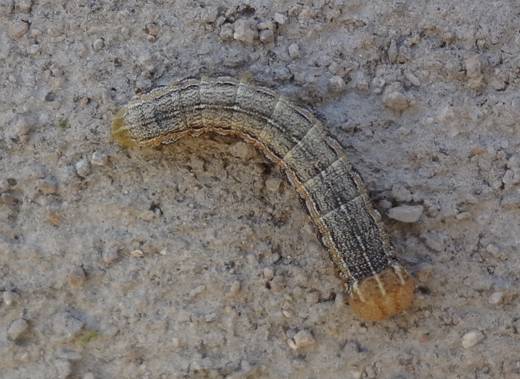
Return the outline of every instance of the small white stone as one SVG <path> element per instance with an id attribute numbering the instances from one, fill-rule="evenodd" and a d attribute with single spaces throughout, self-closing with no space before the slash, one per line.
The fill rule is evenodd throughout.
<path id="1" fill-rule="evenodd" d="M 465 60 L 466 76 L 469 78 L 477 78 L 481 76 L 482 70 L 482 65 L 481 60 L 479 55 L 474 55 L 470 57 L 469 57 Z"/>
<path id="2" fill-rule="evenodd" d="M 263 270 L 263 275 L 264 279 L 269 280 L 273 279 L 274 275 L 274 271 L 272 267 L 265 267 Z"/>
<path id="3" fill-rule="evenodd" d="M 58 183 L 55 177 L 51 176 L 49 176 L 39 180 L 37 184 L 38 189 L 41 193 L 46 195 L 59 193 L 58 192 Z"/>
<path id="4" fill-rule="evenodd" d="M 12 305 L 18 301 L 20 296 L 15 292 L 11 291 L 8 290 L 8 291 L 3 292 L 2 296 L 4 304 L 7 306 L 11 306 Z"/>
<path id="5" fill-rule="evenodd" d="M 300 330 L 300 331 L 296 333 L 292 339 L 289 339 L 288 344 L 291 349 L 296 350 L 306 348 L 312 346 L 316 343 L 316 341 L 310 332 L 306 330 Z"/>
<path id="6" fill-rule="evenodd" d="M 371 83 L 372 89 L 375 94 L 381 94 L 386 83 L 385 79 L 380 77 L 375 77 L 372 81 Z"/>
<path id="7" fill-rule="evenodd" d="M 85 283 L 87 278 L 85 272 L 81 266 L 77 266 L 76 268 L 75 266 L 67 276 L 67 281 L 70 287 L 74 288 L 78 288 L 82 287 Z"/>
<path id="8" fill-rule="evenodd" d="M 296 59 L 300 57 L 301 56 L 300 51 L 299 45 L 296 43 L 292 43 L 288 48 L 288 52 L 289 56 L 293 59 Z"/>
<path id="9" fill-rule="evenodd" d="M 420 218 L 423 212 L 423 206 L 419 205 L 417 206 L 403 205 L 397 207 L 391 208 L 388 212 L 388 217 L 401 222 L 408 223 L 413 223 L 417 222 Z"/>
<path id="10" fill-rule="evenodd" d="M 392 197 L 398 202 L 410 202 L 412 199 L 412 193 L 404 186 L 399 184 L 392 186 Z"/>
<path id="11" fill-rule="evenodd" d="M 240 281 L 234 281 L 231 285 L 229 290 L 227 294 L 228 297 L 235 297 L 240 293 L 241 287 Z"/>
<path id="12" fill-rule="evenodd" d="M 233 39 L 234 32 L 233 25 L 228 23 L 222 25 L 221 28 L 219 35 L 221 39 L 225 41 L 229 41 Z"/>
<path id="13" fill-rule="evenodd" d="M 251 20 L 243 19 L 239 19 L 234 24 L 234 32 L 233 39 L 243 42 L 247 44 L 253 44 L 254 40 L 258 38 L 258 31 L 255 23 Z"/>
<path id="14" fill-rule="evenodd" d="M 265 182 L 266 189 L 270 192 L 274 193 L 278 193 L 280 189 L 282 182 L 283 181 L 278 178 L 274 177 L 269 177 Z"/>
<path id="15" fill-rule="evenodd" d="M 84 158 L 80 160 L 74 165 L 76 173 L 79 177 L 83 178 L 87 177 L 90 173 L 91 171 L 91 167 L 90 162 L 86 159 Z"/>
<path id="16" fill-rule="evenodd" d="M 456 219 L 460 221 L 470 219 L 472 215 L 471 214 L 470 212 L 459 212 L 455 217 Z"/>
<path id="17" fill-rule="evenodd" d="M 103 262 L 107 265 L 109 265 L 115 262 L 119 258 L 119 254 L 117 250 L 118 249 L 112 248 L 110 249 L 108 249 L 102 253 L 102 258 Z"/>
<path id="18" fill-rule="evenodd" d="M 100 166 L 106 166 L 108 163 L 108 155 L 104 153 L 99 151 L 95 151 L 92 155 L 91 158 L 91 162 L 93 165 Z"/>
<path id="19" fill-rule="evenodd" d="M 497 291 L 497 292 L 492 293 L 489 298 L 488 302 L 493 305 L 497 305 L 503 302 L 505 293 L 501 291 Z"/>
<path id="20" fill-rule="evenodd" d="M 8 328 L 7 333 L 8 338 L 12 341 L 16 341 L 28 330 L 29 326 L 28 322 L 26 320 L 22 319 L 17 319 L 10 324 Z"/>
<path id="21" fill-rule="evenodd" d="M 16 12 L 25 13 L 29 13 L 31 12 L 32 4 L 32 0 L 16 0 L 15 3 L 15 10 Z"/>
<path id="22" fill-rule="evenodd" d="M 232 156 L 242 159 L 240 160 L 245 160 L 250 159 L 252 155 L 252 151 L 250 146 L 246 143 L 242 142 L 237 142 L 230 147 L 230 152 Z"/>
<path id="23" fill-rule="evenodd" d="M 141 250 L 138 249 L 134 250 L 130 252 L 130 256 L 134 257 L 135 258 L 140 258 L 144 257 L 144 252 Z"/>
<path id="24" fill-rule="evenodd" d="M 462 344 L 463 348 L 467 349 L 472 347 L 476 345 L 482 341 L 485 337 L 483 333 L 477 330 L 472 330 L 474 331 L 467 332 L 462 338 Z"/>
<path id="25" fill-rule="evenodd" d="M 275 13 L 273 18 L 276 23 L 280 25 L 284 25 L 287 21 L 287 16 L 281 13 Z"/>
<path id="26" fill-rule="evenodd" d="M 411 104 L 410 100 L 406 94 L 404 94 L 400 84 L 393 83 L 395 84 L 388 86 L 385 90 L 383 94 L 383 102 L 386 107 L 395 111 L 401 112 L 409 108 Z"/>
<path id="27" fill-rule="evenodd" d="M 346 86 L 344 79 L 340 76 L 336 75 L 329 79 L 329 89 L 334 93 L 341 93 L 345 90 Z"/>
<path id="28" fill-rule="evenodd" d="M 498 255 L 500 251 L 498 247 L 496 245 L 492 244 L 488 244 L 486 247 L 486 251 L 491 254 L 496 256 L 497 255 Z"/>
<path id="29" fill-rule="evenodd" d="M 260 32 L 259 37 L 260 41 L 265 44 L 270 43 L 274 41 L 274 33 L 272 29 L 265 29 Z"/>
<path id="30" fill-rule="evenodd" d="M 54 366 L 57 372 L 57 376 L 54 378 L 59 379 L 65 379 L 69 378 L 72 372 L 72 366 L 71 362 L 61 359 L 56 359 L 58 360 L 54 361 Z"/>
<path id="31" fill-rule="evenodd" d="M 364 72 L 360 70 L 361 71 L 357 71 L 352 74 L 352 81 L 354 88 L 362 92 L 367 92 L 369 89 L 369 83 L 367 78 Z"/>
<path id="32" fill-rule="evenodd" d="M 405 74 L 404 73 L 406 79 L 413 85 L 417 87 L 421 86 L 420 85 L 420 81 L 412 72 L 408 71 L 406 71 Z"/>
<path id="33" fill-rule="evenodd" d="M 274 25 L 272 21 L 262 21 L 258 23 L 257 28 L 260 30 L 265 30 L 269 29 L 272 30 L 274 29 Z"/>
<path id="34" fill-rule="evenodd" d="M 12 22 L 9 26 L 8 31 L 9 36 L 14 39 L 19 39 L 25 35 L 29 30 L 29 23 L 25 21 L 21 20 L 17 20 Z"/>

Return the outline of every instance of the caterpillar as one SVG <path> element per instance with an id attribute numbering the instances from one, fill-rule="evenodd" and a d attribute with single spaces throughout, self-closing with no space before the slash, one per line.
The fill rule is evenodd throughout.
<path id="1" fill-rule="evenodd" d="M 414 297 L 415 281 L 399 262 L 382 222 L 380 214 L 373 208 L 361 176 L 351 165 L 341 145 L 329 134 L 324 126 L 310 111 L 299 106 L 270 89 L 227 77 L 185 79 L 134 98 L 113 117 L 112 134 L 115 141 L 124 147 L 149 146 L 172 143 L 185 136 L 196 136 L 208 132 L 236 136 L 253 145 L 283 171 L 304 202 L 311 218 L 318 230 L 349 296 L 349 302 L 356 315 L 365 320 L 382 320 L 400 313 L 409 307 Z"/>

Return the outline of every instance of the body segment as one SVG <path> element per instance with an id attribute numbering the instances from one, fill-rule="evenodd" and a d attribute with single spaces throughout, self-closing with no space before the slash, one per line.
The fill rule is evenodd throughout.
<path id="1" fill-rule="evenodd" d="M 373 208 L 360 175 L 352 168 L 340 144 L 328 134 L 319 120 L 309 111 L 295 105 L 271 90 L 228 78 L 198 80 L 192 79 L 181 81 L 133 100 L 114 118 L 112 135 L 123 145 L 154 145 L 173 142 L 187 135 L 197 135 L 207 132 L 236 135 L 255 145 L 272 161 L 284 170 L 289 180 L 303 199 L 310 214 L 351 297 L 351 303 L 357 314 L 366 319 L 377 320 L 397 314 L 409 306 L 413 298 L 414 286 L 413 278 L 399 264 L 378 213 Z"/>

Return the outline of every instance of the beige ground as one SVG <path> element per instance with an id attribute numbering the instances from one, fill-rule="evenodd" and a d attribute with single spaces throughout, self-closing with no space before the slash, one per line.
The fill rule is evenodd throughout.
<path id="1" fill-rule="evenodd" d="M 299 1 L 251 1 L 245 6 L 232 1 L 82 1 L 0 0 L 0 375 L 1 379 L 52 378 L 520 378 L 520 305 L 518 296 L 520 264 L 520 3 L 513 1 Z M 419 281 L 417 302 L 407 315 L 382 323 L 364 323 L 354 317 L 345 303 L 340 282 L 295 192 L 259 153 L 239 141 L 213 136 L 190 140 L 156 151 L 125 151 L 112 144 L 109 133 L 110 118 L 132 95 L 177 79 L 202 74 L 246 75 L 315 109 L 344 146 L 363 177 L 404 261 Z"/>

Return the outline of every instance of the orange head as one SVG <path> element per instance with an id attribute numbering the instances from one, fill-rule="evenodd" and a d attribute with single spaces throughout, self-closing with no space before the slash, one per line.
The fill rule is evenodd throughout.
<path id="1" fill-rule="evenodd" d="M 375 321 L 389 318 L 402 312 L 410 306 L 414 299 L 415 285 L 415 281 L 412 276 L 398 266 L 388 268 L 376 275 L 371 276 L 364 279 L 354 287 L 350 296 L 350 303 L 354 312 L 361 318 L 365 320 Z"/>

